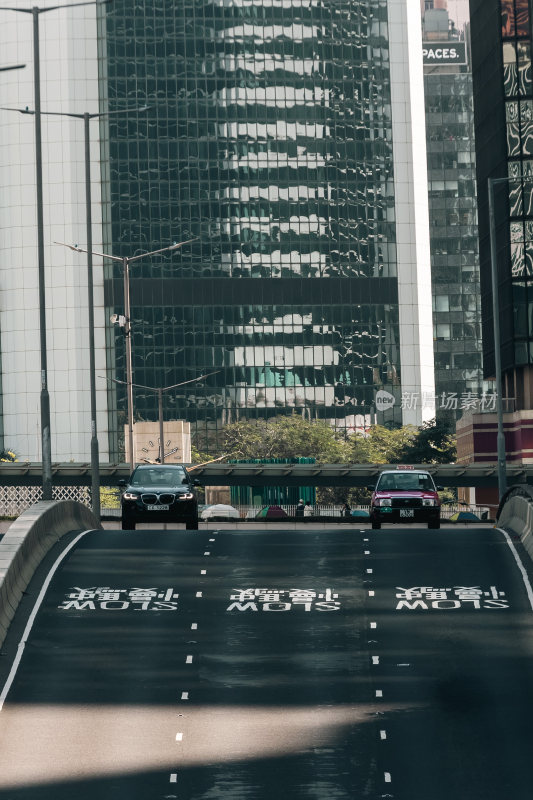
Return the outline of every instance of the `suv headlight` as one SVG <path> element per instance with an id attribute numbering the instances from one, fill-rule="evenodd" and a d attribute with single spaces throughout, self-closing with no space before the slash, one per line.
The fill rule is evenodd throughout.
<path id="1" fill-rule="evenodd" d="M 391 498 L 382 498 L 378 500 L 378 505 L 381 506 L 390 506 L 392 505 L 392 501 Z"/>
<path id="2" fill-rule="evenodd" d="M 431 499 L 423 499 L 422 501 L 422 505 L 425 506 L 434 506 L 437 504 L 436 503 L 435 499 L 429 498 Z"/>
<path id="3" fill-rule="evenodd" d="M 193 499 L 194 495 L 191 491 L 186 493 L 177 495 L 176 499 L 179 500 L 188 500 Z"/>
<path id="4" fill-rule="evenodd" d="M 129 491 L 125 491 L 123 495 L 123 499 L 128 500 L 135 500 L 139 498 L 140 496 L 138 493 Z"/>

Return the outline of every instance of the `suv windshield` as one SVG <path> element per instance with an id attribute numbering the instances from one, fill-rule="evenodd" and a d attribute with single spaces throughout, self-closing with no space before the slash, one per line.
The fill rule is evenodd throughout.
<path id="1" fill-rule="evenodd" d="M 135 470 L 132 476 L 130 485 L 144 487 L 154 486 L 165 487 L 173 487 L 185 483 L 189 483 L 184 468 L 180 466 L 170 466 L 163 468 L 158 468 L 142 467 Z"/>
<path id="2" fill-rule="evenodd" d="M 424 490 L 431 491 L 435 491 L 435 487 L 432 477 L 426 473 L 406 472 L 400 472 L 396 473 L 386 473 L 381 476 L 375 491 L 404 491 L 415 490 L 419 491 Z"/>

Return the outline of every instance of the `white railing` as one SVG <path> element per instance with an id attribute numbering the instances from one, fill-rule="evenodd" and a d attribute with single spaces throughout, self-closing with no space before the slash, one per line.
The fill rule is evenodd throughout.
<path id="1" fill-rule="evenodd" d="M 5 487 L 0 487 L 0 516 L 5 517 L 18 517 L 28 508 L 42 499 L 42 486 L 7 486 Z M 88 487 L 76 486 L 52 486 L 52 496 L 53 500 L 74 500 L 90 507 L 90 493 Z"/>

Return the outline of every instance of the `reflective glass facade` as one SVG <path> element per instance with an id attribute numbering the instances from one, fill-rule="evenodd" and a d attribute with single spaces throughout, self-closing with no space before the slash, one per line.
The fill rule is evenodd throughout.
<path id="1" fill-rule="evenodd" d="M 472 76 L 468 58 L 465 64 L 426 64 L 425 78 L 427 145 L 435 354 L 435 378 L 437 401 L 437 416 L 459 416 L 463 413 L 462 400 L 468 392 L 481 399 L 483 390 L 479 253 L 477 217 L 476 173 Z M 458 30 L 448 16 L 445 4 L 440 5 L 439 17 L 430 16 L 435 6 L 426 2 L 427 24 L 422 33 L 427 48 L 431 48 L 433 37 L 441 44 L 446 39 L 449 47 L 465 42 L 465 28 Z"/>
<path id="2" fill-rule="evenodd" d="M 505 381 L 504 394 L 516 399 L 518 407 L 531 408 L 529 390 L 524 387 L 531 382 L 531 366 L 533 362 L 533 91 L 531 57 L 531 8 L 528 0 L 493 0 L 489 3 L 472 0 L 472 47 L 474 62 L 476 129 L 480 224 L 480 246 L 482 270 L 483 337 L 486 373 L 493 376 L 494 365 L 490 234 L 488 203 L 488 178 L 496 178 L 501 182 L 495 185 L 495 230 L 500 308 L 501 354 Z"/>
<path id="3" fill-rule="evenodd" d="M 387 0 L 162 0 L 137 3 L 116 0 L 106 14 L 102 82 L 110 109 L 148 103 L 149 112 L 109 120 L 106 136 L 109 158 L 104 234 L 107 251 L 124 257 L 196 237 L 181 251 L 138 262 L 130 268 L 133 342 L 133 382 L 147 386 L 169 386 L 217 369 L 217 373 L 195 387 L 164 393 L 165 416 L 188 419 L 195 427 L 197 444 L 202 448 L 223 423 L 256 416 L 267 417 L 295 409 L 312 418 L 328 419 L 344 430 L 371 423 L 375 392 L 382 388 L 394 394 L 398 404 L 379 418 L 401 423 L 401 377 L 399 347 L 387 9 Z M 120 330 L 111 332 L 108 344 L 108 375 L 125 381 L 124 346 Z M 105 287 L 108 312 L 123 313 L 122 270 L 109 268 Z M 135 416 L 144 419 L 158 418 L 155 394 L 135 388 Z M 120 409 L 111 429 L 120 430 L 125 418 L 125 394 L 110 395 L 110 407 Z M 122 446 L 117 437 L 110 449 L 117 454 Z"/>

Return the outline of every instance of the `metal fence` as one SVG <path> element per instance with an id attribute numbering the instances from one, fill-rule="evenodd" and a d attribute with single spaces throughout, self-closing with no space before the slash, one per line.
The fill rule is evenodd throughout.
<path id="1" fill-rule="evenodd" d="M 21 487 L 7 486 L 0 488 L 0 517 L 17 517 L 29 507 L 42 499 L 42 487 Z M 74 500 L 91 507 L 90 488 L 81 486 L 53 486 L 53 500 Z M 102 517 L 120 517 L 120 489 L 104 488 L 101 491 L 101 509 Z M 441 515 L 443 519 L 448 519 L 454 514 L 461 511 L 471 511 L 481 519 L 489 519 L 491 515 L 489 507 L 483 506 L 449 505 L 442 505 Z M 342 505 L 335 505 L 316 504 L 312 506 L 314 517 L 342 517 Z M 257 505 L 235 505 L 242 519 L 254 519 L 264 506 Z M 288 516 L 295 517 L 296 504 L 289 504 L 280 506 Z M 368 512 L 369 506 L 352 506 L 352 510 L 360 509 Z"/>
<path id="2" fill-rule="evenodd" d="M 441 509 L 441 519 L 449 519 L 456 513 L 463 511 L 472 512 L 481 519 L 487 519 L 491 516 L 489 507 L 485 506 L 454 504 L 444 504 Z M 313 516 L 342 517 L 342 505 L 328 505 L 316 504 L 312 506 Z M 255 505 L 235 505 L 234 507 L 238 510 L 241 518 L 246 519 L 254 519 L 263 507 Z M 279 507 L 286 512 L 288 516 L 295 516 L 296 509 L 296 505 L 280 505 Z M 358 505 L 356 506 L 351 506 L 351 511 L 360 510 L 369 512 L 369 505 Z"/>

